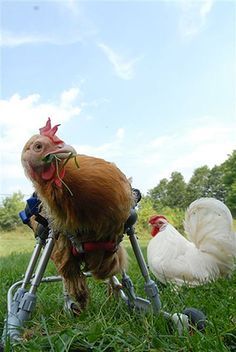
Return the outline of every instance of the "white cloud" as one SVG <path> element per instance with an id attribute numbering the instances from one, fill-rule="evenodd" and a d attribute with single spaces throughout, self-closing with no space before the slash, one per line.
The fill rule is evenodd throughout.
<path id="1" fill-rule="evenodd" d="M 201 18 L 205 18 L 210 12 L 213 6 L 213 0 L 204 0 L 206 1 L 202 1 L 200 9 L 200 14 Z"/>
<path id="2" fill-rule="evenodd" d="M 73 14 L 78 15 L 79 11 L 78 2 L 77 0 L 65 0 L 64 2 L 63 0 L 63 5 L 69 9 Z"/>
<path id="3" fill-rule="evenodd" d="M 83 33 L 76 28 L 73 32 L 69 32 L 65 30 L 60 33 L 56 32 L 53 35 L 49 34 L 43 35 L 35 33 L 30 35 L 25 33 L 15 33 L 8 31 L 2 31 L 0 38 L 0 47 L 8 47 L 12 48 L 25 45 L 49 44 L 54 45 L 64 45 L 77 43 L 82 41 L 85 36 L 93 35 L 92 31 L 87 33 L 84 31 Z"/>
<path id="4" fill-rule="evenodd" d="M 148 190 L 156 186 L 162 178 L 169 178 L 173 171 L 177 171 L 181 172 L 187 182 L 196 168 L 207 165 L 211 168 L 215 165 L 219 165 L 227 159 L 229 154 L 235 149 L 236 122 L 226 125 L 222 122 L 216 122 L 216 119 L 209 117 L 206 117 L 193 121 L 184 129 L 165 135 L 160 135 L 156 138 L 150 141 L 148 134 L 144 135 L 140 138 L 138 143 L 125 137 L 125 130 L 122 128 L 118 129 L 111 143 L 105 143 L 97 146 L 83 145 L 79 145 L 75 148 L 81 153 L 104 158 L 104 159 L 115 162 L 120 169 L 128 176 L 133 178 L 133 186 L 139 188 L 144 193 Z"/>
<path id="5" fill-rule="evenodd" d="M 91 156 L 103 158 L 109 161 L 114 162 L 116 158 L 118 158 L 123 157 L 124 153 L 124 140 L 125 132 L 124 128 L 118 128 L 115 134 L 112 138 L 112 142 L 106 142 L 102 144 L 97 146 L 91 145 L 79 145 L 75 146 L 75 149 L 81 154 L 86 154 Z"/>
<path id="6" fill-rule="evenodd" d="M 167 142 L 168 144 L 171 138 L 172 137 L 168 136 L 164 135 L 166 136 L 161 136 L 152 140 L 149 144 L 150 148 L 163 146 L 167 144 Z"/>
<path id="7" fill-rule="evenodd" d="M 222 123 L 212 122 L 209 118 L 209 123 L 202 126 L 196 126 L 183 136 L 182 141 L 183 146 L 189 146 L 189 152 L 182 156 L 176 159 L 173 163 L 174 167 L 178 167 L 187 169 L 191 168 L 195 168 L 199 166 L 207 165 L 210 167 L 221 163 L 227 158 L 227 154 L 231 152 L 235 149 L 235 141 L 233 136 L 236 134 L 236 122 L 234 122 L 230 125 Z"/>
<path id="8" fill-rule="evenodd" d="M 151 140 L 144 151 L 143 155 L 146 154 L 145 163 L 147 167 L 154 168 L 150 179 L 150 183 L 153 183 L 152 187 L 156 185 L 162 178 L 169 178 L 172 171 L 180 171 L 187 182 L 195 169 L 204 165 L 208 165 L 211 169 L 215 165 L 219 165 L 226 160 L 228 156 L 236 147 L 235 139 L 236 129 L 236 122 L 232 122 L 231 124 L 224 124 L 224 122 L 218 122 L 214 119 L 205 117 L 205 118 L 192 122 L 192 124 L 178 133 L 167 136 L 160 137 L 160 141 L 162 142 L 166 141 L 166 143 L 155 143 L 159 139 Z M 204 125 L 199 124 L 204 120 Z"/>
<path id="9" fill-rule="evenodd" d="M 207 22 L 207 18 L 213 8 L 214 2 L 213 0 L 200 0 L 202 1 L 196 0 L 192 1 L 186 0 L 182 0 L 179 4 L 181 7 L 181 15 L 179 23 L 179 27 L 181 35 L 185 38 L 191 39 L 202 31 L 205 27 Z"/>
<path id="10" fill-rule="evenodd" d="M 13 47 L 14 47 L 27 44 L 46 43 L 50 42 L 51 40 L 50 38 L 42 37 L 44 36 L 35 35 L 31 35 L 22 33 L 22 34 L 19 33 L 15 34 L 8 31 L 2 31 L 2 33 L 0 37 L 0 46 Z"/>
<path id="11" fill-rule="evenodd" d="M 80 95 L 80 91 L 79 88 L 72 88 L 68 90 L 62 92 L 61 97 L 61 102 L 62 106 L 71 106 L 71 104 L 73 104 Z"/>
<path id="12" fill-rule="evenodd" d="M 53 27 L 51 28 L 46 27 L 36 21 L 33 31 L 29 30 L 12 31 L 11 27 L 1 28 L 0 47 L 10 47 L 12 48 L 24 45 L 51 44 L 52 45 L 65 45 L 79 43 L 83 42 L 86 39 L 93 37 L 97 34 L 97 29 L 86 15 L 80 2 L 76 0 L 57 0 L 52 2 L 54 7 L 55 19 L 53 17 Z M 33 7 L 40 13 L 41 11 L 41 4 Z M 64 20 L 60 20 L 60 16 L 62 16 Z M 56 22 L 59 14 L 59 20 L 60 21 Z"/>
<path id="13" fill-rule="evenodd" d="M 59 101 L 54 103 L 41 102 L 40 94 L 32 94 L 24 98 L 17 94 L 15 94 L 7 100 L 0 100 L 0 126 L 5 126 L 5 133 L 8 134 L 13 131 L 17 132 L 20 130 L 25 133 L 31 133 L 34 131 L 36 123 L 43 123 L 48 116 L 55 117 L 61 121 L 67 121 L 73 117 L 80 114 L 81 110 L 80 106 L 71 104 L 76 100 L 75 90 L 69 90 L 64 92 L 63 92 Z"/>
<path id="14" fill-rule="evenodd" d="M 75 43 L 81 41 L 81 39 L 79 36 L 75 37 L 68 37 L 70 36 L 65 37 L 61 36 L 62 37 L 51 36 L 47 34 L 45 36 L 37 34 L 31 34 L 31 35 L 23 33 L 13 33 L 9 31 L 2 31 L 2 33 L 0 39 L 0 47 L 15 47 L 25 45 L 34 44 L 47 44 L 62 45 L 70 43 Z"/>
<path id="15" fill-rule="evenodd" d="M 174 130 L 167 135 L 162 135 L 157 128 L 157 137 L 150 140 L 148 131 L 140 137 L 136 135 L 131 139 L 126 132 L 125 126 L 120 127 L 110 136 L 109 140 L 105 140 L 100 145 L 93 141 L 93 145 L 74 145 L 75 149 L 80 153 L 102 158 L 115 163 L 128 177 L 133 176 L 133 186 L 139 188 L 144 193 L 157 185 L 162 178 L 169 178 L 173 171 L 180 171 L 187 181 L 191 177 L 193 170 L 206 164 L 210 167 L 221 164 L 235 148 L 236 122 L 225 123 L 226 120 L 212 117 L 205 117 L 194 121 L 190 119 L 189 124 L 176 131 Z M 16 94 L 7 100 L 0 100 L 0 127 L 1 131 L 0 146 L 1 165 L 0 186 L 0 194 L 10 193 L 19 189 L 26 194 L 30 193 L 30 182 L 26 180 L 20 161 L 21 148 L 31 135 L 37 132 L 38 127 L 43 126 L 49 115 L 52 119 L 53 124 L 69 121 L 79 115 L 81 111 L 81 104 L 76 103 L 80 93 L 79 89 L 72 88 L 61 93 L 58 102 L 51 103 L 43 102 L 39 94 L 32 94 L 26 97 L 21 97 Z M 58 135 L 66 140 L 70 137 Z"/>
<path id="16" fill-rule="evenodd" d="M 124 128 L 119 128 L 116 133 L 117 138 L 120 140 L 122 140 L 124 138 L 125 132 Z"/>
<path id="17" fill-rule="evenodd" d="M 103 43 L 99 43 L 98 46 L 103 51 L 106 56 L 108 60 L 112 65 L 117 76 L 122 79 L 126 80 L 130 80 L 134 78 L 134 70 L 136 62 L 141 58 L 129 59 L 125 59 L 111 48 L 107 45 Z"/>
<path id="18" fill-rule="evenodd" d="M 9 180 L 14 178 L 18 180 L 24 180 L 25 178 L 20 161 L 20 157 L 21 151 L 25 143 L 32 135 L 37 133 L 39 127 L 44 125 L 48 117 L 51 117 L 53 124 L 64 122 L 78 116 L 81 111 L 81 106 L 75 103 L 79 93 L 79 91 L 76 87 L 62 93 L 59 101 L 52 103 L 42 102 L 39 94 L 32 94 L 26 97 L 21 97 L 18 93 L 6 100 L 0 100 L 0 128 L 1 132 L 0 141 L 0 156 L 1 168 L 0 193 L 6 193 L 6 184 L 9 184 Z M 12 189 L 11 184 L 8 189 Z"/>

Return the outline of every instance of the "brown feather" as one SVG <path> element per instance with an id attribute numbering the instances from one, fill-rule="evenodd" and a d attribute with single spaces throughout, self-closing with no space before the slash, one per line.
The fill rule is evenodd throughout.
<path id="1" fill-rule="evenodd" d="M 125 223 L 129 216 L 133 202 L 132 189 L 129 181 L 116 165 L 99 158 L 83 155 L 76 155 L 76 164 L 73 158 L 66 163 L 62 186 L 58 187 L 52 180 L 45 181 L 39 176 L 43 167 L 42 156 L 33 152 L 32 145 L 37 140 L 37 136 L 33 136 L 22 151 L 22 163 L 27 174 L 33 182 L 36 191 L 42 201 L 43 209 L 49 219 L 50 223 L 54 230 L 60 233 L 54 248 L 52 258 L 59 272 L 62 276 L 69 293 L 79 302 L 81 307 L 85 306 L 88 296 L 88 291 L 83 273 L 83 269 L 91 272 L 95 278 L 100 279 L 108 278 L 124 270 L 127 264 L 125 249 L 119 244 L 123 237 Z M 72 242 L 67 238 L 68 233 L 77 237 L 80 242 L 103 241 L 113 241 L 120 245 L 115 253 L 100 250 L 83 254 L 77 257 L 72 255 Z M 50 151 L 48 139 L 46 147 Z M 40 137 L 41 142 L 44 137 Z"/>

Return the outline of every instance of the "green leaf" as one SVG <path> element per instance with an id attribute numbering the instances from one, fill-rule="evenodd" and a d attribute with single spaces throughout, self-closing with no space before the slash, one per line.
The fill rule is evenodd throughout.
<path id="1" fill-rule="evenodd" d="M 55 155 L 53 154 L 50 154 L 46 155 L 43 159 L 42 157 L 42 161 L 44 161 L 46 163 L 50 163 L 54 160 L 52 159 L 55 159 Z"/>

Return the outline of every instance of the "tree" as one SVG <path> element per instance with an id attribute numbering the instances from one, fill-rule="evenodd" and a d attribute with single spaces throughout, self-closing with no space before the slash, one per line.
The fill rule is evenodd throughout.
<path id="1" fill-rule="evenodd" d="M 234 216 L 236 216 L 236 150 L 234 150 L 232 154 L 229 157 L 221 166 L 224 174 L 223 179 L 225 190 L 226 190 L 225 199 L 226 204 L 228 205 Z"/>
<path id="2" fill-rule="evenodd" d="M 22 224 L 18 214 L 23 209 L 24 209 L 25 205 L 23 200 L 24 196 L 21 192 L 17 192 L 12 195 L 13 196 L 6 197 L 3 201 L 1 206 L 0 207 L 0 230 L 12 230 L 16 228 L 17 226 Z"/>
<path id="3" fill-rule="evenodd" d="M 148 224 L 148 222 L 151 216 L 157 214 L 163 215 L 167 217 L 167 218 L 173 226 L 183 233 L 183 226 L 184 210 L 177 208 L 173 209 L 167 206 L 161 207 L 157 210 L 156 211 L 153 207 L 153 202 L 150 196 L 145 196 L 147 197 L 143 197 L 139 204 L 138 211 L 138 220 L 136 224 L 136 230 L 141 239 L 146 237 L 150 239 L 150 228 Z"/>
<path id="4" fill-rule="evenodd" d="M 153 208 L 153 204 L 152 199 L 148 196 L 144 197 L 143 197 L 140 202 L 138 208 L 138 220 L 136 226 L 137 233 L 140 235 L 144 234 L 145 232 L 147 233 L 149 228 L 148 225 L 148 221 L 151 216 L 155 214 L 155 210 Z"/>
<path id="5" fill-rule="evenodd" d="M 164 207 L 179 208 L 184 208 L 186 199 L 186 184 L 182 175 L 180 172 L 174 171 L 171 175 L 170 182 L 165 178 L 161 180 L 157 186 L 151 190 L 150 190 L 148 194 L 152 200 L 154 209 L 158 211 Z"/>
<path id="6" fill-rule="evenodd" d="M 208 177 L 208 188 L 206 192 L 207 196 L 209 197 L 213 197 L 223 202 L 225 201 L 226 191 L 225 185 L 224 182 L 224 177 L 223 168 L 220 166 L 214 166 L 210 171 L 210 173 Z"/>
<path id="7" fill-rule="evenodd" d="M 153 208 L 158 211 L 159 208 L 163 208 L 162 207 L 167 205 L 167 190 L 168 180 L 165 178 L 161 180 L 158 185 L 148 192 L 148 195 L 151 199 L 153 204 Z"/>
<path id="8" fill-rule="evenodd" d="M 188 183 L 186 184 L 182 175 L 178 172 L 172 172 L 170 180 L 165 178 L 161 180 L 157 186 L 150 190 L 149 189 L 148 195 L 153 203 L 153 207 L 157 212 L 166 207 L 183 210 L 195 200 L 202 197 L 213 197 L 225 203 L 230 209 L 233 215 L 236 216 L 236 151 L 235 149 L 225 162 L 218 166 L 215 166 L 211 169 L 205 165 L 194 170 L 193 174 Z"/>
<path id="9" fill-rule="evenodd" d="M 190 179 L 186 189 L 186 198 L 188 206 L 192 201 L 193 201 L 199 198 L 208 196 L 209 182 L 210 173 L 210 169 L 205 165 L 194 170 L 193 176 Z"/>
<path id="10" fill-rule="evenodd" d="M 168 222 L 174 226 L 178 231 L 184 235 L 184 227 L 183 223 L 185 214 L 185 210 L 175 207 L 176 208 L 165 207 L 161 209 L 159 213 L 167 218 Z"/>
<path id="11" fill-rule="evenodd" d="M 186 200 L 186 184 L 183 177 L 181 173 L 174 171 L 176 172 L 172 172 L 170 181 L 168 182 L 167 187 L 167 202 L 166 206 L 168 206 L 172 208 L 178 208 L 182 209 L 185 208 Z"/>

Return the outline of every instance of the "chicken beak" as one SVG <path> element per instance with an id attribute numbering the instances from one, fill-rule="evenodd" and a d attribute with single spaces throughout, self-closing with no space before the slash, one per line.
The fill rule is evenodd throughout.
<path id="1" fill-rule="evenodd" d="M 64 144 L 60 144 L 54 149 L 48 153 L 43 157 L 43 161 L 47 162 L 51 162 L 52 160 L 55 156 L 60 159 L 66 159 L 70 157 L 75 156 L 77 153 L 75 149 L 72 146 Z"/>

